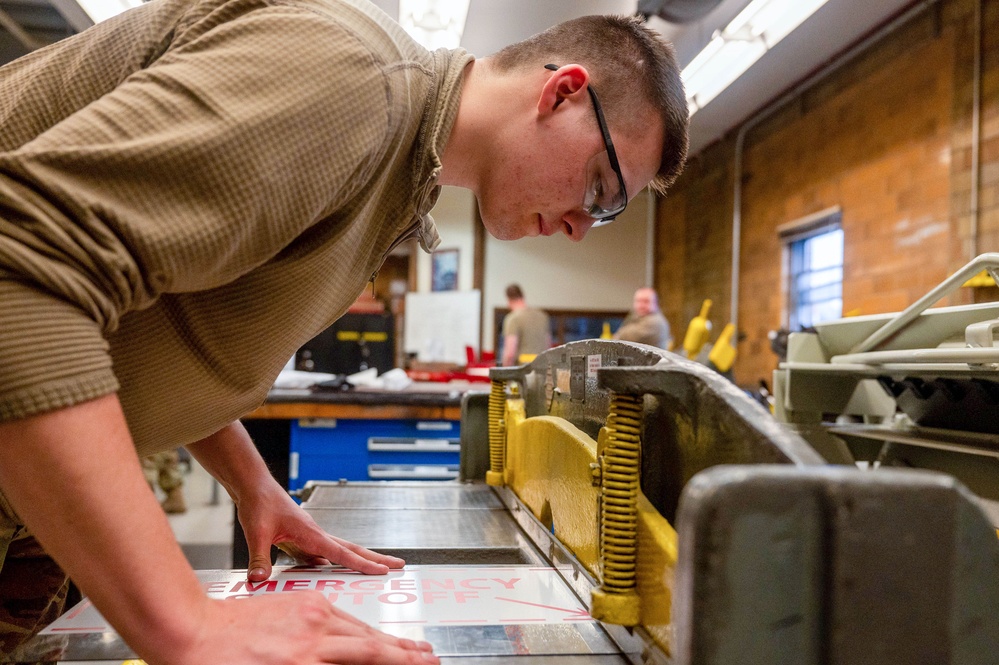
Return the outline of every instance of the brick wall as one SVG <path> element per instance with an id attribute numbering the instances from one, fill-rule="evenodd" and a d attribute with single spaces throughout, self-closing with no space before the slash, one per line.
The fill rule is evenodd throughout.
<path id="1" fill-rule="evenodd" d="M 688 321 L 699 314 L 704 298 L 713 300 L 712 313 L 727 312 L 730 294 L 731 237 L 729 232 L 732 206 L 731 160 L 706 158 L 692 161 L 687 167 L 683 182 L 695 182 L 698 186 L 685 186 L 678 183 L 659 204 L 656 243 L 656 267 L 655 282 L 660 298 L 661 308 L 670 322 L 676 349 L 681 348 Z M 709 154 L 717 148 L 708 148 Z M 713 315 L 712 319 L 723 320 Z"/>
<path id="2" fill-rule="evenodd" d="M 734 375 L 739 385 L 752 386 L 761 378 L 768 380 L 777 360 L 769 347 L 768 332 L 786 324 L 786 268 L 777 226 L 835 206 L 841 210 L 845 252 L 843 306 L 845 313 L 876 313 L 902 310 L 972 257 L 970 199 L 973 0 L 943 0 L 833 72 L 748 131 L 744 145 L 738 324 L 742 337 Z M 704 298 L 712 298 L 713 338 L 730 318 L 733 179 L 736 131 L 694 157 L 669 196 L 658 205 L 656 285 L 678 341 Z M 980 200 L 977 252 L 999 251 L 999 2 L 984 1 Z M 999 289 L 963 290 L 944 304 L 999 299 Z"/>

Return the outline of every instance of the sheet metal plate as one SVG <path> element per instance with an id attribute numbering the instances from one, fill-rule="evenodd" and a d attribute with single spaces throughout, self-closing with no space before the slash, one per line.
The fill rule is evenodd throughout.
<path id="1" fill-rule="evenodd" d="M 441 662 L 450 665 L 460 665 L 480 663 L 484 665 L 627 665 L 633 662 L 622 655 L 591 655 L 547 656 L 516 655 L 518 656 L 491 656 L 487 657 L 479 656 L 446 656 L 441 658 Z M 61 660 L 55 662 L 61 665 L 122 665 L 122 661 L 135 657 L 128 651 L 129 655 L 115 656 L 114 660 Z"/>
<path id="2" fill-rule="evenodd" d="M 406 570 L 369 578 L 367 583 L 375 586 L 364 600 L 386 594 L 384 604 L 396 618 L 395 625 L 362 617 L 388 633 L 430 641 L 445 662 L 460 665 L 475 663 L 499 665 L 620 665 L 630 662 L 600 624 L 587 616 L 585 607 L 557 571 L 549 567 L 492 489 L 480 484 L 396 483 L 350 483 L 318 487 L 303 506 L 329 532 L 366 546 L 403 555 L 413 565 L 413 552 L 435 552 L 448 566 L 407 565 Z M 62 663 L 120 662 L 135 656 L 114 632 L 104 625 L 97 632 L 51 633 L 37 637 L 10 662 L 35 662 L 44 656 Z M 468 612 L 473 595 L 466 595 L 456 614 L 448 615 L 418 610 L 400 619 L 400 607 L 410 605 L 408 594 L 428 583 L 431 591 L 489 594 L 487 579 L 509 580 L 513 577 L 532 578 L 536 583 L 528 589 L 493 588 L 503 596 L 491 599 L 506 612 Z M 233 588 L 245 579 L 245 571 L 198 571 L 210 594 Z M 393 578 L 418 575 L 421 569 L 432 577 L 450 569 L 455 577 L 452 591 L 445 581 L 396 581 L 398 588 L 391 588 Z M 318 569 L 274 568 L 279 586 L 296 574 Z M 347 572 L 351 581 L 364 583 L 366 577 Z M 530 565 L 508 565 L 511 553 L 520 554 L 514 561 Z M 343 608 L 358 616 L 360 607 L 348 604 Z M 360 595 L 345 599 L 351 604 Z M 247 592 L 245 585 L 235 591 Z"/>
<path id="3" fill-rule="evenodd" d="M 333 567 L 276 568 L 270 581 L 257 584 L 245 582 L 245 571 L 198 571 L 209 595 L 218 598 L 290 592 L 306 588 L 324 592 L 331 602 L 366 622 L 391 634 L 429 641 L 438 655 L 454 662 L 603 664 L 626 662 L 598 622 L 594 621 L 554 569 L 529 566 L 413 566 L 381 576 L 368 576 Z M 12 663 L 56 659 L 60 662 L 124 660 L 135 656 L 92 606 L 85 599 L 22 649 Z"/>

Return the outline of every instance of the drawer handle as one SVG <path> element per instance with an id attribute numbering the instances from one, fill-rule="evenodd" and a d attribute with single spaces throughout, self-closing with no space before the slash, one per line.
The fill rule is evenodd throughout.
<path id="1" fill-rule="evenodd" d="M 460 468 L 456 465 L 368 465 L 368 476 L 372 479 L 435 479 L 446 480 L 458 478 Z"/>
<path id="2" fill-rule="evenodd" d="M 369 437 L 367 445 L 367 450 L 372 451 L 436 452 L 460 452 L 460 439 L 427 439 L 396 437 Z"/>

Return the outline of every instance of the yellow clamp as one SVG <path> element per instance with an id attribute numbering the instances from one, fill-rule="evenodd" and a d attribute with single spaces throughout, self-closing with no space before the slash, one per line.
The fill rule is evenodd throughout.
<path id="1" fill-rule="evenodd" d="M 734 324 L 729 323 L 725 327 L 714 344 L 709 354 L 709 359 L 718 371 L 723 373 L 728 371 L 734 363 L 736 356 L 736 349 L 732 341 L 735 330 Z"/>
<path id="2" fill-rule="evenodd" d="M 703 347 L 707 342 L 710 334 L 711 324 L 707 317 L 712 304 L 711 299 L 704 299 L 699 316 L 693 318 L 689 325 L 684 338 L 683 347 L 688 359 L 695 359 Z"/>

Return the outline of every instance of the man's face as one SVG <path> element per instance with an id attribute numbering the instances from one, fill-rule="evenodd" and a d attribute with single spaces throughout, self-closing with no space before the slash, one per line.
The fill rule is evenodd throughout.
<path id="1" fill-rule="evenodd" d="M 562 232 L 575 241 L 581 241 L 595 221 L 583 212 L 583 203 L 590 181 L 586 167 L 593 157 L 607 150 L 589 96 L 584 94 L 574 104 L 548 116 L 538 118 L 523 131 L 500 138 L 498 154 L 490 173 L 478 192 L 479 209 L 486 229 L 495 237 L 502 240 L 514 240 L 525 236 L 552 235 Z M 662 141 L 662 123 L 650 113 L 650 120 L 641 132 L 625 132 L 611 125 L 609 127 L 629 196 L 633 197 L 645 187 L 658 171 Z"/>
<path id="2" fill-rule="evenodd" d="M 654 297 L 650 291 L 644 290 L 639 290 L 634 294 L 633 301 L 633 309 L 638 316 L 645 316 L 655 311 L 656 305 Z"/>

